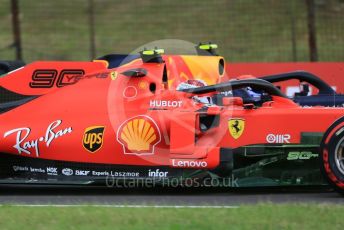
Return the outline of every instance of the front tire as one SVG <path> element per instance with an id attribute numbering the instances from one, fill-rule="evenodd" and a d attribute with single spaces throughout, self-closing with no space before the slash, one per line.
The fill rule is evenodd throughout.
<path id="1" fill-rule="evenodd" d="M 322 172 L 324 176 L 328 182 L 335 190 L 344 195 L 344 118 L 341 118 L 334 123 L 325 134 L 321 146 L 321 152 L 320 159 Z"/>

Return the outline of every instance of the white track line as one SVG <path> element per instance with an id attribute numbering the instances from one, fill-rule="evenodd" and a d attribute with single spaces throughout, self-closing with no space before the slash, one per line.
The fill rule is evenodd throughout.
<path id="1" fill-rule="evenodd" d="M 105 205 L 97 204 L 92 204 L 88 205 L 78 204 L 0 204 L 0 207 L 5 207 L 3 206 L 10 207 L 59 207 L 63 208 L 66 207 L 94 207 L 115 208 L 163 208 L 184 209 L 227 209 L 238 208 L 238 206 L 214 206 L 208 205 L 204 206 L 190 205 L 191 206 L 183 205 L 132 205 L 111 205 L 103 204 Z"/>

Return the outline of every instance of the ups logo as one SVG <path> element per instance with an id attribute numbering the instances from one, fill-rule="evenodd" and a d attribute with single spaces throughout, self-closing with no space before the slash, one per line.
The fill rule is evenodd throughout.
<path id="1" fill-rule="evenodd" d="M 103 143 L 104 129 L 106 128 L 103 126 L 94 126 L 86 128 L 83 137 L 83 145 L 86 150 L 92 153 L 96 152 L 98 150 L 102 147 Z"/>

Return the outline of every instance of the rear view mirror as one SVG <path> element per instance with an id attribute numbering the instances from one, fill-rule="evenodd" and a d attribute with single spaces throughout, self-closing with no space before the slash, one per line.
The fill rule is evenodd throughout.
<path id="1" fill-rule="evenodd" d="M 223 97 L 222 102 L 223 106 L 232 106 L 234 105 L 239 106 L 243 106 L 243 99 L 240 97 Z"/>
<path id="2" fill-rule="evenodd" d="M 255 105 L 252 103 L 247 103 L 249 104 L 244 104 L 244 109 L 250 110 L 255 108 Z"/>
<path id="3" fill-rule="evenodd" d="M 134 69 L 130 69 L 123 72 L 121 74 L 125 76 L 132 77 L 143 77 L 147 75 L 147 70 L 142 68 L 138 68 Z"/>

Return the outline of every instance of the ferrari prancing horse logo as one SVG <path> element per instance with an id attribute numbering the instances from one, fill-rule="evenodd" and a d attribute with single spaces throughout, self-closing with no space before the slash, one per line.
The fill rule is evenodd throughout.
<path id="1" fill-rule="evenodd" d="M 245 126 L 245 120 L 241 118 L 233 118 L 228 121 L 229 132 L 234 139 L 238 139 L 243 133 Z"/>

